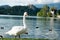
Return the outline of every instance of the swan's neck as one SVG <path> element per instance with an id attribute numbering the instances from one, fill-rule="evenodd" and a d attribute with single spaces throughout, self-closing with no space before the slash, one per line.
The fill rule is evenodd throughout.
<path id="1" fill-rule="evenodd" d="M 23 17 L 23 25 L 25 29 L 26 27 L 25 18 L 25 14 Z"/>

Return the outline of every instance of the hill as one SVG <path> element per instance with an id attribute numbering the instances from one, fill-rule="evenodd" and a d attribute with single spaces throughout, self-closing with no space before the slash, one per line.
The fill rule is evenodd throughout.
<path id="1" fill-rule="evenodd" d="M 57 8 L 59 11 L 60 7 L 60 3 L 50 3 L 52 4 L 47 4 L 49 7 L 53 7 L 53 6 Z M 38 8 L 41 8 L 45 5 L 47 5 L 45 4 L 38 4 L 34 5 Z"/>
<path id="2" fill-rule="evenodd" d="M 39 9 L 34 6 L 34 5 L 22 6 L 15 6 L 11 7 L 7 5 L 3 5 L 5 6 L 0 6 L 0 14 L 9 15 L 23 15 L 23 14 L 25 11 L 29 13 L 30 16 L 36 16 L 36 14 L 38 10 Z"/>

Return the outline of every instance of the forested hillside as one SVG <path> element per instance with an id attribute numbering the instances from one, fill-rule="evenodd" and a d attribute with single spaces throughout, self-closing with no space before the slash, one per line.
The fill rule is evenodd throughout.
<path id="1" fill-rule="evenodd" d="M 32 5 L 24 6 L 15 6 L 11 7 L 7 5 L 3 5 L 5 6 L 0 6 L 0 14 L 9 15 L 23 15 L 23 14 L 25 11 L 28 12 L 29 15 L 32 16 L 36 16 L 37 12 L 39 9 Z"/>

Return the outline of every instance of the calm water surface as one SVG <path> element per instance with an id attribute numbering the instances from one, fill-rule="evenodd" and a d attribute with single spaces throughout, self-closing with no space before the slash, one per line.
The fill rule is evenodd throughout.
<path id="1" fill-rule="evenodd" d="M 45 34 L 48 32 L 50 31 L 48 31 L 51 27 L 56 33 L 57 31 L 58 36 L 59 34 L 58 39 L 60 36 L 60 19 L 58 18 L 46 18 L 33 16 L 28 16 L 30 17 L 26 17 L 26 23 L 28 30 L 27 29 L 28 33 L 28 36 L 27 34 L 23 34 L 22 33 L 21 38 L 46 38 Z M 13 26 L 22 26 L 23 24 L 22 20 L 23 22 L 22 17 L 23 16 L 19 16 L 5 15 L 6 16 L 2 15 L 2 17 L 0 14 L 0 35 L 3 35 L 4 37 L 11 38 L 15 36 L 6 35 L 5 32 L 9 31 Z M 1 29 L 1 27 L 4 27 L 4 29 Z M 39 28 L 36 28 L 37 27 Z"/>

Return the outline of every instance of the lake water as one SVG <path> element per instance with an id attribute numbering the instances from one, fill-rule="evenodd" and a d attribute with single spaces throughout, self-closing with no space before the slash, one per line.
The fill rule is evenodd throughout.
<path id="1" fill-rule="evenodd" d="M 47 18 L 43 17 L 31 16 L 27 16 L 26 19 L 26 23 L 28 30 L 27 29 L 28 33 L 28 36 L 27 34 L 23 34 L 22 33 L 21 38 L 46 38 L 46 35 L 44 35 L 48 32 L 49 32 L 50 27 L 51 28 L 58 34 L 58 39 L 60 36 L 60 19 L 58 18 L 52 18 L 48 17 L 50 18 L 46 17 Z M 6 37 L 9 38 L 13 38 L 15 36 L 11 36 L 6 34 L 5 33 L 10 30 L 13 26 L 22 26 L 23 24 L 22 20 L 23 22 L 22 17 L 23 16 L 19 16 L 7 15 L 0 15 L 0 35 L 1 35 L 6 38 Z M 39 28 L 36 28 L 37 27 Z"/>

